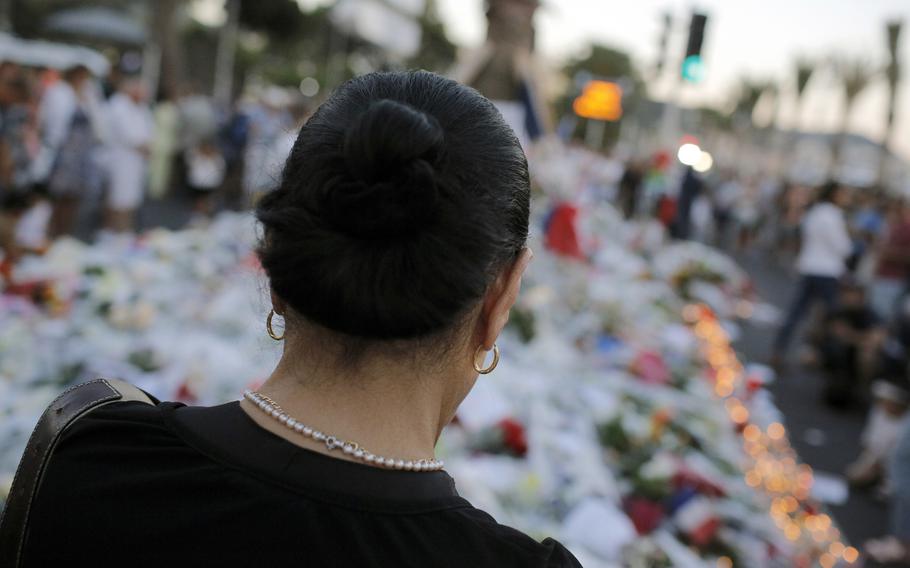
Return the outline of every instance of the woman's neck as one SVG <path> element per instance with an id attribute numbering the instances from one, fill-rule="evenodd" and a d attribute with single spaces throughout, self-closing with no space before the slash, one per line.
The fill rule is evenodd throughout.
<path id="1" fill-rule="evenodd" d="M 295 420 L 339 439 L 356 443 L 374 454 L 399 459 L 423 459 L 433 457 L 436 441 L 453 408 L 446 387 L 453 384 L 452 378 L 431 372 L 420 373 L 383 361 L 358 365 L 356 371 L 338 369 L 331 366 L 311 364 L 297 359 L 291 364 L 285 356 L 259 392 L 275 401 Z M 329 452 L 325 445 L 292 431 L 245 399 L 240 405 L 260 426 L 300 446 L 336 457 L 346 457 L 342 452 Z"/>

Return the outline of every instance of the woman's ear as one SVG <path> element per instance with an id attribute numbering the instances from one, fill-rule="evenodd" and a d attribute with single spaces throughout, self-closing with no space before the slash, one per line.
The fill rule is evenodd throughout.
<path id="1" fill-rule="evenodd" d="M 496 280 L 487 293 L 484 302 L 481 322 L 481 344 L 484 350 L 490 350 L 508 321 L 510 311 L 517 299 L 520 291 L 522 277 L 533 257 L 533 253 L 529 248 L 525 248 L 511 266 L 506 269 Z"/>

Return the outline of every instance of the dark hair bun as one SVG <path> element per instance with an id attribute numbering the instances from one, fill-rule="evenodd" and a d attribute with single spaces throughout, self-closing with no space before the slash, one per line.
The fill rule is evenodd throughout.
<path id="1" fill-rule="evenodd" d="M 415 338 L 453 327 L 482 297 L 493 278 L 524 246 L 528 228 L 529 184 L 526 160 L 517 140 L 494 106 L 472 89 L 430 72 L 374 73 L 343 83 L 302 128 L 284 170 L 279 188 L 261 199 L 256 213 L 265 230 L 259 253 L 273 291 L 307 320 L 350 336 L 374 339 Z"/>
<path id="2" fill-rule="evenodd" d="M 360 238 L 383 238 L 413 234 L 434 220 L 434 207 L 438 194 L 434 168 L 442 152 L 444 140 L 443 130 L 434 118 L 404 103 L 384 99 L 372 103 L 346 130 L 343 151 L 350 179 L 336 180 L 337 184 L 325 193 L 324 211 L 331 222 L 340 229 Z"/>

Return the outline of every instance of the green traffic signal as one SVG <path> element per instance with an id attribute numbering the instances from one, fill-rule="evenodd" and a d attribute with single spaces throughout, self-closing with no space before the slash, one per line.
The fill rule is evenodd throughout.
<path id="1" fill-rule="evenodd" d="M 704 71 L 704 64 L 701 55 L 690 55 L 684 59 L 681 68 L 681 76 L 683 80 L 692 83 L 698 83 L 703 79 Z"/>

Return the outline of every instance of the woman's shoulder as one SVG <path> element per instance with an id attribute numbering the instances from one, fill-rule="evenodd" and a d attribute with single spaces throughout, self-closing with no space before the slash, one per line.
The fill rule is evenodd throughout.
<path id="1" fill-rule="evenodd" d="M 184 405 L 176 402 L 161 402 L 155 405 L 134 401 L 115 402 L 98 407 L 74 422 L 63 432 L 54 455 L 68 453 L 76 445 L 82 450 L 101 447 L 110 452 L 120 446 L 135 448 L 145 445 L 172 445 L 178 438 L 171 428 L 166 424 L 164 412 Z"/>
<path id="2" fill-rule="evenodd" d="M 516 529 L 499 523 L 491 516 L 482 510 L 471 507 L 455 509 L 452 513 L 460 516 L 472 525 L 478 541 L 475 549 L 484 551 L 491 556 L 490 562 L 484 562 L 477 565 L 520 566 L 535 566 L 552 568 L 563 567 L 581 567 L 580 563 L 569 550 L 556 540 L 549 538 L 539 541 Z"/>

